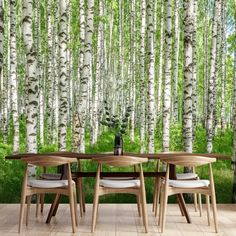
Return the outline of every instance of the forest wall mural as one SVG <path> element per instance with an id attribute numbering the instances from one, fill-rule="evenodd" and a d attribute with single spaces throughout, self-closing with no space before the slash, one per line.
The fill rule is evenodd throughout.
<path id="1" fill-rule="evenodd" d="M 0 174 L 0 181 L 4 183 L 0 187 L 0 201 L 19 201 L 17 197 L 4 192 L 4 187 L 10 184 L 14 192 L 20 191 L 21 171 L 23 167 L 20 163 L 5 161 L 4 156 L 11 153 L 29 152 L 70 151 L 85 153 L 113 151 L 115 133 L 111 133 L 112 124 L 127 123 L 123 135 L 125 151 L 148 153 L 167 151 L 181 151 L 201 153 L 222 153 L 232 157 L 234 167 L 236 156 L 236 0 L 76 0 L 0 0 L 0 165 L 3 170 Z M 219 161 L 215 166 L 216 190 L 223 192 L 218 202 L 230 202 L 236 198 L 232 193 L 236 188 L 236 170 L 233 174 L 230 161 Z M 19 173 L 18 181 L 6 180 L 6 176 L 10 176 Z M 88 181 L 87 192 L 91 191 L 92 181 Z M 90 163 L 85 163 L 85 169 L 93 168 Z M 206 170 L 200 169 L 200 175 L 207 175 Z M 153 190 L 147 190 L 149 200 Z"/>

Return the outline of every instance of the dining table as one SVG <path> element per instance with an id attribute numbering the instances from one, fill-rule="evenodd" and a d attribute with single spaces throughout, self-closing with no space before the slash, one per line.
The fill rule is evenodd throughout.
<path id="1" fill-rule="evenodd" d="M 5 157 L 6 160 L 19 160 L 22 158 L 26 158 L 32 156 L 61 156 L 69 158 L 77 158 L 80 167 L 81 160 L 91 160 L 95 158 L 114 155 L 111 153 L 102 153 L 86 154 L 82 153 L 70 152 L 62 151 L 64 152 L 53 152 L 40 154 L 32 153 L 25 153 L 10 155 Z M 142 154 L 138 153 L 132 153 L 126 152 L 122 155 L 129 156 L 134 156 L 142 158 L 148 158 L 150 162 L 151 160 L 155 161 L 162 160 L 162 158 L 171 157 L 176 156 L 174 157 L 183 156 L 202 156 L 215 158 L 218 160 L 232 160 L 227 156 L 222 154 L 210 153 L 198 154 L 194 153 L 180 152 L 171 152 L 149 153 Z M 105 172 L 101 171 L 101 177 L 139 177 L 139 173 L 134 171 L 130 172 Z M 181 213 L 185 216 L 187 222 L 191 224 L 191 220 L 182 194 L 177 194 L 176 197 Z M 61 196 L 57 194 L 50 208 L 47 218 L 46 223 L 50 223 L 52 217 L 56 215 L 58 207 L 60 202 Z M 96 173 L 95 171 L 83 171 L 82 168 L 79 168 L 78 171 L 72 172 L 73 178 L 82 180 L 82 178 L 90 177 L 95 179 Z M 144 171 L 144 177 L 152 177 L 157 178 L 164 177 L 166 173 L 165 171 L 160 171 L 156 169 L 155 164 L 153 164 L 153 171 Z M 170 165 L 170 179 L 176 179 L 176 165 Z M 63 166 L 60 170 L 61 174 L 61 179 L 66 179 L 67 174 L 66 170 Z M 116 157 L 119 158 L 119 156 Z"/>

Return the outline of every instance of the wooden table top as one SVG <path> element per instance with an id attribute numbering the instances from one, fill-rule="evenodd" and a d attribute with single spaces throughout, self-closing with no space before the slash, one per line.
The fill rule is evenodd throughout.
<path id="1" fill-rule="evenodd" d="M 61 156 L 70 158 L 85 159 L 90 159 L 100 157 L 109 156 L 113 156 L 113 153 L 108 153 L 90 154 L 86 154 L 71 152 L 51 152 L 49 153 L 38 154 L 32 153 L 26 153 L 11 155 L 5 157 L 5 159 L 10 160 L 20 160 L 21 158 L 38 155 L 39 156 L 52 156 L 56 155 L 57 156 Z M 217 159 L 218 160 L 230 160 L 232 159 L 228 156 L 222 154 L 218 154 L 214 153 L 209 154 L 203 153 L 205 154 L 200 154 L 181 152 L 161 152 L 159 153 L 144 154 L 136 153 L 124 153 L 124 155 L 132 156 L 143 157 L 150 159 L 160 159 L 160 161 L 163 157 L 174 156 L 199 156 L 212 157 Z"/>

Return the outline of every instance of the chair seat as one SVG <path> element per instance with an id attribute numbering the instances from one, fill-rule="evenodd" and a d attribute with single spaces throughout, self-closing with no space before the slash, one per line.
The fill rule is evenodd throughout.
<path id="1" fill-rule="evenodd" d="M 169 180 L 169 186 L 180 188 L 193 188 L 208 187 L 210 183 L 210 181 L 208 180 L 189 180 L 185 181 L 175 180 Z"/>
<path id="2" fill-rule="evenodd" d="M 100 186 L 111 188 L 122 188 L 139 187 L 140 185 L 140 180 L 138 179 L 124 180 L 120 180 L 104 179 L 100 179 Z"/>
<path id="3" fill-rule="evenodd" d="M 61 176 L 61 174 L 55 173 L 42 173 L 40 176 L 40 178 L 50 180 L 60 180 Z"/>
<path id="4" fill-rule="evenodd" d="M 183 173 L 179 174 L 176 174 L 176 178 L 179 180 L 194 179 L 195 179 L 199 176 L 195 173 Z"/>
<path id="5" fill-rule="evenodd" d="M 31 187 L 42 188 L 52 188 L 67 187 L 68 185 L 68 180 L 43 180 L 33 179 L 29 179 L 27 185 Z"/>

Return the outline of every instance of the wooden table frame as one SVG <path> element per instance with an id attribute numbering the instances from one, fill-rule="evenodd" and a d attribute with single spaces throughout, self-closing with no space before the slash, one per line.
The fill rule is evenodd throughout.
<path id="1" fill-rule="evenodd" d="M 37 154 L 31 153 L 20 154 L 4 157 L 8 160 L 19 160 L 24 157 L 33 156 L 35 155 L 40 156 L 50 155 L 50 156 L 54 155 L 66 157 L 71 158 L 77 158 L 79 162 L 82 160 L 89 160 L 95 158 L 114 155 L 112 153 L 98 154 L 82 154 L 71 152 L 54 152 L 52 153 Z M 154 160 L 162 160 L 162 157 L 175 156 L 182 156 L 182 155 L 186 156 L 188 155 L 212 157 L 216 158 L 220 160 L 230 160 L 230 158 L 224 155 L 220 154 L 199 154 L 179 152 L 169 152 L 165 153 L 144 154 L 128 153 L 124 153 L 124 155 L 140 157 L 143 157 Z M 139 173 L 133 172 L 101 172 L 101 177 L 138 177 Z M 176 194 L 177 200 L 181 213 L 185 216 L 188 223 L 192 223 L 186 207 L 184 199 L 182 194 Z M 55 216 L 61 199 L 61 195 L 57 194 L 52 204 L 47 218 L 46 223 L 50 223 L 52 216 Z M 73 175 L 75 178 L 94 177 L 96 176 L 96 172 L 84 172 L 80 171 L 78 172 L 74 172 Z M 161 177 L 165 176 L 165 172 L 159 172 L 153 171 L 155 172 L 144 172 L 144 177 Z M 174 165 L 170 165 L 170 179 L 176 179 L 176 169 Z M 62 172 L 62 179 L 65 178 L 66 172 L 63 167 Z"/>

